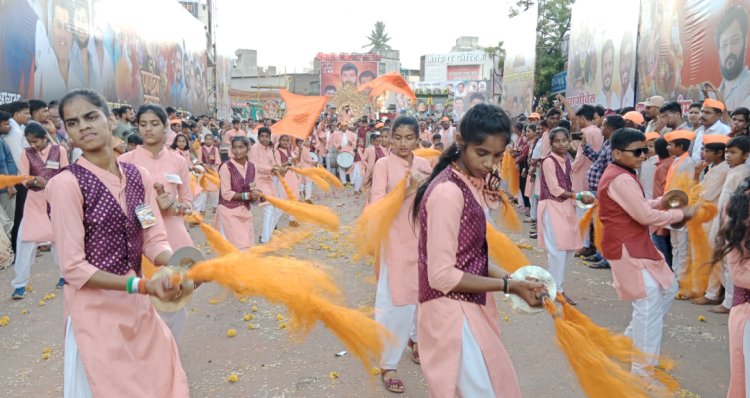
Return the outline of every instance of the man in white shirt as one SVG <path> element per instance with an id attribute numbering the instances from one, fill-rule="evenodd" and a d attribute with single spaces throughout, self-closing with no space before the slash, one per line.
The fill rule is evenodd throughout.
<path id="1" fill-rule="evenodd" d="M 21 153 L 25 147 L 29 146 L 25 138 L 24 133 L 25 125 L 31 120 L 30 106 L 28 102 L 22 101 L 16 101 L 11 103 L 3 105 L 2 109 L 12 115 L 10 121 L 10 133 L 1 136 L 3 140 L 8 146 L 15 163 L 18 170 L 20 170 L 20 165 Z M 14 223 L 10 237 L 13 251 L 15 252 L 19 228 L 23 216 L 23 212 L 26 195 L 26 188 L 22 183 L 16 186 Z"/>
<path id="2" fill-rule="evenodd" d="M 721 121 L 721 117 L 726 108 L 724 104 L 720 101 L 708 98 L 704 100 L 702 108 L 700 121 L 702 125 L 696 131 L 696 136 L 691 149 L 691 157 L 697 162 L 701 162 L 703 136 L 713 134 L 728 135 L 731 131 L 730 127 L 725 124 Z"/>

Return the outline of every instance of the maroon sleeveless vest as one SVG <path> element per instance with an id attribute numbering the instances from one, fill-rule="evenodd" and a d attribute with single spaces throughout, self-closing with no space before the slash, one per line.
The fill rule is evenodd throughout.
<path id="1" fill-rule="evenodd" d="M 565 171 L 556 159 L 549 154 L 545 159 L 549 158 L 554 162 L 555 166 L 556 175 L 558 182 L 563 189 L 568 192 L 572 192 L 571 169 L 571 162 L 569 157 L 565 156 Z M 540 188 L 540 196 L 539 200 L 551 200 L 559 202 L 565 202 L 567 199 L 556 197 L 550 193 L 544 173 L 541 173 Z"/>
<path id="2" fill-rule="evenodd" d="M 55 169 L 47 168 L 47 164 L 33 148 L 29 147 L 25 149 L 28 160 L 29 160 L 30 170 L 29 174 L 32 176 L 38 176 L 43 178 L 48 181 L 60 172 L 62 168 Z M 58 145 L 52 145 L 48 155 L 47 161 L 54 161 L 60 163 L 61 152 Z M 35 191 L 40 191 L 44 188 L 39 188 L 31 187 L 30 190 Z"/>
<path id="3" fill-rule="evenodd" d="M 431 288 L 428 281 L 427 268 L 428 255 L 427 250 L 427 215 L 426 204 L 431 191 L 439 184 L 445 182 L 452 182 L 459 187 L 463 195 L 464 206 L 462 214 L 458 237 L 458 249 L 455 267 L 467 273 L 482 276 L 488 276 L 488 248 L 486 240 L 486 221 L 484 212 L 481 206 L 474 197 L 470 189 L 459 176 L 455 175 L 452 169 L 448 167 L 435 177 L 429 186 L 420 204 L 419 219 L 419 226 L 420 230 L 418 247 L 419 255 L 418 265 L 419 279 L 419 302 L 422 303 L 437 298 L 446 296 L 453 299 L 484 305 L 486 304 L 486 293 L 463 293 L 451 292 L 446 295 L 439 291 Z"/>
<path id="4" fill-rule="evenodd" d="M 201 161 L 208 164 L 213 165 L 216 158 L 215 150 L 216 150 L 214 146 L 213 146 L 209 149 L 205 146 L 201 147 L 202 157 Z"/>
<path id="5" fill-rule="evenodd" d="M 636 174 L 611 162 L 605 170 L 600 180 L 598 188 L 599 206 L 599 216 L 605 227 L 602 232 L 602 253 L 605 258 L 611 260 L 616 260 L 622 258 L 622 248 L 624 244 L 630 255 L 637 258 L 656 260 L 661 260 L 662 257 L 655 247 L 650 237 L 649 226 L 640 224 L 626 213 L 608 194 L 608 186 L 618 176 L 624 174 L 629 178 L 633 178 L 641 189 L 641 194 L 646 198 Z"/>
<path id="6" fill-rule="evenodd" d="M 734 288 L 734 292 L 732 304 L 732 307 L 740 305 L 745 303 L 750 302 L 750 290 L 748 289 L 742 288 L 735 285 Z"/>
<path id="7" fill-rule="evenodd" d="M 248 160 L 247 162 L 248 166 L 244 178 L 237 167 L 230 161 L 225 162 L 222 166 L 226 166 L 229 170 L 230 174 L 231 187 L 232 191 L 239 193 L 248 192 L 250 183 L 254 182 L 255 176 L 255 168 L 253 163 Z M 250 207 L 250 201 L 230 200 L 225 200 L 221 194 L 219 196 L 219 204 L 230 209 L 237 208 L 243 206 Z"/>
<path id="8" fill-rule="evenodd" d="M 92 172 L 77 164 L 73 164 L 66 168 L 76 177 L 83 197 L 84 229 L 85 229 L 84 246 L 87 261 L 101 270 L 119 275 L 126 275 L 131 269 L 141 276 L 141 260 L 143 241 L 143 232 L 136 215 L 136 207 L 145 203 L 145 193 L 141 175 L 136 166 L 128 163 L 120 163 L 126 182 L 125 190 L 127 213 L 123 212 L 121 206 L 105 185 Z"/>

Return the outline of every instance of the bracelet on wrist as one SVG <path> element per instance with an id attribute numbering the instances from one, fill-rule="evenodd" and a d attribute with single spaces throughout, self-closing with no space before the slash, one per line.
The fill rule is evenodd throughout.
<path id="1" fill-rule="evenodd" d="M 508 274 L 503 277 L 504 284 L 503 289 L 503 293 L 506 295 L 510 294 L 509 293 L 509 285 L 510 275 Z"/>
<path id="2" fill-rule="evenodd" d="M 133 293 L 132 288 L 133 282 L 136 277 L 134 276 L 130 276 L 127 281 L 126 286 L 126 291 L 128 294 L 132 294 Z"/>
<path id="3" fill-rule="evenodd" d="M 149 293 L 147 291 L 146 288 L 146 282 L 149 280 L 146 278 L 139 278 L 139 280 L 137 286 L 137 293 L 145 295 Z"/>

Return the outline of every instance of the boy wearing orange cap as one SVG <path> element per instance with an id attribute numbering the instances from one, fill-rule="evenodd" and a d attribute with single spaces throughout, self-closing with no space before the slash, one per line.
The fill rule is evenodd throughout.
<path id="1" fill-rule="evenodd" d="M 675 130 L 664 135 L 664 139 L 668 142 L 668 148 L 670 155 L 675 158 L 667 173 L 666 180 L 665 193 L 673 189 L 672 182 L 677 175 L 686 174 L 691 178 L 695 178 L 695 170 L 697 163 L 694 159 L 690 157 L 688 151 L 692 142 L 695 137 L 695 133 L 685 130 Z M 670 236 L 672 247 L 672 269 L 680 281 L 685 271 L 685 263 L 688 257 L 688 237 L 686 228 L 683 227 L 678 229 L 671 229 Z"/>
<path id="2" fill-rule="evenodd" d="M 695 131 L 696 135 L 691 151 L 691 156 L 696 162 L 700 162 L 701 158 L 703 142 L 703 137 L 709 135 L 715 134 L 722 135 L 729 135 L 732 129 L 721 121 L 721 117 L 725 109 L 724 104 L 720 101 L 708 98 L 704 100 L 701 112 L 700 122 L 701 126 Z"/>

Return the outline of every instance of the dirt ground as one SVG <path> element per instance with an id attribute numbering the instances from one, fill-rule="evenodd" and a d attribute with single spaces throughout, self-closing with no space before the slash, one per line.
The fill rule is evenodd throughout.
<path id="1" fill-rule="evenodd" d="M 277 314 L 285 315 L 283 307 L 271 305 L 259 298 L 250 298 L 245 304 L 231 296 L 221 301 L 222 289 L 209 283 L 198 289 L 188 306 L 190 321 L 179 345 L 182 362 L 188 376 L 192 397 L 381 397 L 394 396 L 382 388 L 380 381 L 350 355 L 335 356 L 345 348 L 321 324 L 302 342 L 290 340 L 288 331 L 280 328 Z M 4 364 L 0 369 L 1 395 L 7 397 L 62 397 L 63 367 L 63 332 L 62 291 L 54 288 L 59 272 L 52 262 L 50 254 L 44 252 L 32 269 L 31 291 L 24 300 L 10 300 L 12 268 L 0 272 L 0 316 L 9 315 L 9 325 L 0 328 L 0 355 Z M 684 389 L 679 396 L 713 398 L 725 396 L 729 377 L 727 329 L 727 316 L 708 313 L 707 308 L 677 301 L 667 317 L 662 353 L 675 360 L 677 367 L 672 373 Z M 498 309 L 507 316 L 500 326 L 504 343 L 512 359 L 525 397 L 584 397 L 564 356 L 555 345 L 553 321 L 547 314 L 525 315 L 513 312 L 508 302 L 498 294 Z M 335 234 L 316 230 L 315 234 L 292 250 L 290 255 L 313 260 L 326 265 L 345 294 L 351 307 L 371 311 L 376 296 L 372 266 L 351 260 L 352 249 L 341 242 L 345 233 Z M 624 330 L 631 317 L 630 303 L 618 301 L 611 285 L 611 273 L 606 270 L 592 270 L 577 260 L 569 266 L 566 292 L 579 302 L 578 308 L 599 324 L 617 331 Z M 405 354 L 398 369 L 407 388 L 403 397 L 428 397 L 427 389 L 418 366 Z M 315 201 L 330 206 L 339 213 L 343 225 L 350 224 L 362 208 L 350 189 L 336 197 Z M 546 258 L 540 249 L 525 251 L 534 264 L 545 266 Z M 193 228 L 190 233 L 201 248 L 205 248 L 205 240 L 198 228 Z M 509 234 L 518 243 L 537 244 L 525 234 Z M 255 230 L 260 231 L 261 213 L 255 208 Z M 227 382 L 231 373 L 239 376 L 236 383 Z M 287 228 L 287 219 L 283 216 L 278 229 Z M 236 337 L 226 337 L 229 328 L 236 329 Z M 51 348 L 50 359 L 42 359 L 46 348 Z M 243 320 L 246 313 L 255 317 L 249 322 Z M 249 331 L 248 322 L 256 327 Z"/>

